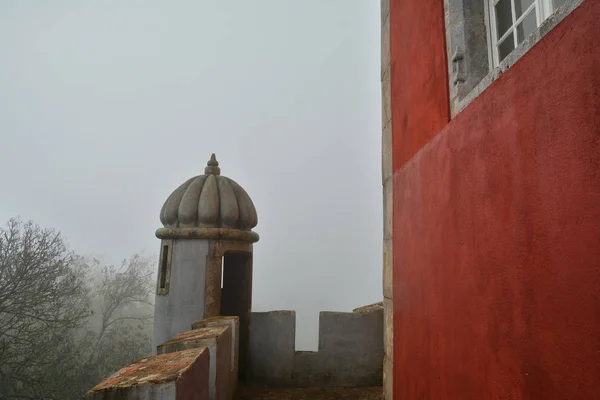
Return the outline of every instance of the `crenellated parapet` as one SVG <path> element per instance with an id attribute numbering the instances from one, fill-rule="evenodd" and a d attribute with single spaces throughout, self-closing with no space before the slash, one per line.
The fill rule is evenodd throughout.
<path id="1" fill-rule="evenodd" d="M 317 352 L 296 351 L 295 347 L 296 329 L 296 312 L 292 311 L 253 312 L 251 316 L 250 333 L 250 346 L 251 372 L 253 380 L 275 386 L 304 387 L 339 386 L 354 387 L 382 385 L 383 351 L 383 308 L 375 305 L 358 309 L 354 312 L 321 312 L 319 318 L 319 339 Z"/>

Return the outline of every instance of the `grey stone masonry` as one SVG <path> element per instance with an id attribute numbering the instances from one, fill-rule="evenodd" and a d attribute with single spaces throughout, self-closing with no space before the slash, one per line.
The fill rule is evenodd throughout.
<path id="1" fill-rule="evenodd" d="M 383 235 L 383 277 L 382 282 L 384 301 L 391 304 L 393 275 L 392 232 L 393 206 L 393 136 L 391 86 L 392 77 L 391 62 L 391 27 L 392 23 L 390 11 L 390 0 L 381 0 L 381 76 L 382 110 L 381 162 L 383 193 L 383 224 L 384 228 Z M 392 380 L 392 359 L 389 354 L 383 364 L 383 369 L 388 372 L 383 374 L 384 399 L 393 399 Z M 386 348 L 393 348 L 393 327 L 390 320 L 384 319 L 384 329 L 389 333 L 382 338 Z"/>
<path id="2" fill-rule="evenodd" d="M 456 110 L 461 100 L 470 93 L 473 89 L 488 73 L 490 68 L 488 38 L 486 25 L 487 13 L 485 0 L 444 0 L 448 62 L 450 99 L 451 110 Z"/>
<path id="3" fill-rule="evenodd" d="M 231 347 L 232 333 L 231 328 L 227 325 L 221 325 L 187 331 L 158 346 L 157 351 L 158 354 L 166 354 L 194 348 L 204 347 L 208 349 L 210 358 L 209 383 L 209 400 L 231 400 L 234 394 L 232 389 L 235 385 L 231 385 Z"/>
<path id="4" fill-rule="evenodd" d="M 155 295 L 153 353 L 157 346 L 176 335 L 189 330 L 193 323 L 205 317 L 206 259 L 209 253 L 209 241 L 197 239 L 187 240 L 173 240 L 172 259 L 172 266 L 169 285 L 170 285 L 169 293 L 165 295 Z"/>
<path id="5" fill-rule="evenodd" d="M 254 312 L 251 317 L 250 346 L 253 380 L 274 386 L 303 387 L 345 386 L 350 387 L 378 386 L 382 384 L 383 374 L 383 310 L 381 306 L 360 309 L 360 312 L 321 312 L 319 328 L 319 352 L 295 352 L 296 315 L 294 311 Z"/>
<path id="6" fill-rule="evenodd" d="M 193 330 L 205 328 L 228 326 L 231 330 L 232 337 L 231 344 L 231 363 L 230 367 L 231 371 L 231 376 L 230 383 L 234 392 L 237 388 L 238 382 L 239 360 L 239 317 L 233 316 L 219 316 L 217 317 L 208 318 L 197 322 L 192 325 Z"/>

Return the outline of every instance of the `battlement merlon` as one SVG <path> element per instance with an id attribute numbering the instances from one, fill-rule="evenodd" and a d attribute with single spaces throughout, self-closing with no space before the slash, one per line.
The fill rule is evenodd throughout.
<path id="1" fill-rule="evenodd" d="M 281 310 L 265 312 L 255 312 L 251 313 L 250 336 L 250 351 L 252 374 L 254 380 L 273 385 L 293 386 L 378 386 L 382 379 L 382 369 L 384 352 L 383 343 L 383 309 L 375 304 L 357 309 L 353 312 L 342 312 L 322 311 L 319 316 L 319 337 L 318 352 L 297 352 L 295 347 L 296 327 L 296 312 L 291 310 Z"/>

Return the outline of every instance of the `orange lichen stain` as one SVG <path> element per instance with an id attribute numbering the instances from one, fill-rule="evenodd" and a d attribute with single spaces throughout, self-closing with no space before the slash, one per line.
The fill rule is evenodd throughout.
<path id="1" fill-rule="evenodd" d="M 204 347 L 145 358 L 135 362 L 123 368 L 90 390 L 90 392 L 99 391 L 111 388 L 121 388 L 130 387 L 146 383 L 159 384 L 166 383 L 177 380 L 203 353 L 209 351 Z"/>
<path id="2" fill-rule="evenodd" d="M 206 318 L 196 322 L 192 325 L 192 329 L 199 329 L 226 323 L 234 322 L 234 326 L 239 324 L 239 317 L 235 316 L 218 316 Z"/>
<path id="3" fill-rule="evenodd" d="M 223 334 L 226 330 L 228 326 L 212 326 L 214 327 L 209 327 L 192 330 L 184 332 L 163 343 L 158 347 L 161 347 L 177 343 L 187 342 L 204 339 L 215 338 Z"/>
<path id="4" fill-rule="evenodd" d="M 237 316 L 214 316 L 216 317 L 211 317 L 203 319 L 202 320 L 197 322 L 198 323 L 206 323 L 220 321 L 239 320 L 239 317 Z"/>
<path id="5" fill-rule="evenodd" d="M 383 310 L 383 302 L 379 302 L 373 304 L 367 305 L 353 310 L 354 313 L 367 313 L 374 312 L 379 310 Z"/>

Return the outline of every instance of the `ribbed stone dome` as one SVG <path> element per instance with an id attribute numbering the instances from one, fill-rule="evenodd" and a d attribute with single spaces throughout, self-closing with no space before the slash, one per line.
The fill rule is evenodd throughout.
<path id="1" fill-rule="evenodd" d="M 168 228 L 224 228 L 248 231 L 257 225 L 258 220 L 256 211 L 253 203 L 246 191 L 237 183 L 231 179 L 220 175 L 219 165 L 213 153 L 205 169 L 204 174 L 191 178 L 178 187 L 168 198 L 161 209 L 160 216 L 161 223 Z"/>

